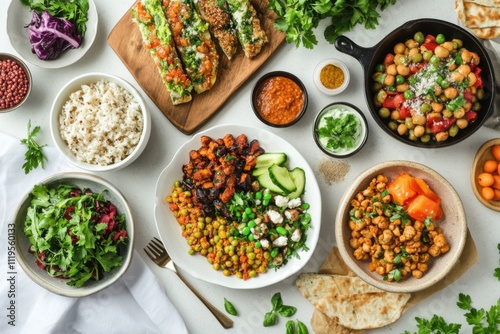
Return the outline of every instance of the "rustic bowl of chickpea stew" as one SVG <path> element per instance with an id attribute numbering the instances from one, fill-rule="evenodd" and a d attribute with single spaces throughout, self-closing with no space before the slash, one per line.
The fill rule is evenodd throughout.
<path id="1" fill-rule="evenodd" d="M 493 112 L 493 100 L 495 92 L 495 80 L 492 62 L 484 47 L 478 39 L 463 28 L 449 22 L 433 19 L 418 19 L 406 23 L 392 32 L 371 48 L 360 47 L 342 35 L 336 42 L 337 49 L 358 59 L 365 69 L 365 93 L 371 114 L 379 126 L 388 134 L 399 141 L 416 147 L 435 148 L 450 146 L 464 140 L 480 128 Z"/>
<path id="2" fill-rule="evenodd" d="M 445 277 L 458 261 L 465 246 L 467 235 L 467 225 L 465 213 L 461 199 L 449 182 L 434 170 L 422 164 L 406 161 L 387 161 L 376 165 L 359 174 L 353 182 L 353 186 L 344 193 L 340 201 L 335 224 L 336 243 L 343 259 L 351 270 L 366 282 L 381 289 L 392 292 L 416 292 L 431 286 Z"/>

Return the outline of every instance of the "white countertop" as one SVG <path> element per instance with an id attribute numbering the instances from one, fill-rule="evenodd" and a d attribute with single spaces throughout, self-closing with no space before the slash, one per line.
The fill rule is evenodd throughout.
<path id="1" fill-rule="evenodd" d="M 469 228 L 478 248 L 478 262 L 456 282 L 408 311 L 395 324 L 369 333 L 400 333 L 405 330 L 416 331 L 415 317 L 431 318 L 433 314 L 443 315 L 448 322 L 462 323 L 464 332 L 471 332 L 456 304 L 460 291 L 471 295 L 474 307 L 487 309 L 497 302 L 499 283 L 492 273 L 499 264 L 500 255 L 497 249 L 500 238 L 499 214 L 482 206 L 472 193 L 469 177 L 471 165 L 475 152 L 484 141 L 500 136 L 497 131 L 485 127 L 463 142 L 448 148 L 434 149 L 418 149 L 403 144 L 391 138 L 378 127 L 369 113 L 364 96 L 363 69 L 356 59 L 339 52 L 323 38 L 323 24 L 316 30 L 319 43 L 313 50 L 283 44 L 277 51 L 224 106 L 201 130 L 220 124 L 242 124 L 265 127 L 294 145 L 309 162 L 313 170 L 317 171 L 319 163 L 327 158 L 315 145 L 311 134 L 314 117 L 322 106 L 335 101 L 347 101 L 360 107 L 367 117 L 370 129 L 368 142 L 359 154 L 345 160 L 351 167 L 343 182 L 329 185 L 317 174 L 322 196 L 323 211 L 321 239 L 310 262 L 305 266 L 304 271 L 317 271 L 334 244 L 334 219 L 339 199 L 351 182 L 359 173 L 377 163 L 388 160 L 408 160 L 422 163 L 438 171 L 455 187 L 463 202 L 467 216 Z M 296 306 L 298 311 L 293 318 L 301 320 L 311 331 L 310 321 L 314 308 L 300 293 L 293 283 L 298 274 L 282 282 L 257 290 L 231 290 L 188 277 L 189 281 L 211 302 L 223 310 L 223 296 L 234 303 L 240 315 L 234 318 L 234 328 L 225 331 L 204 306 L 172 272 L 159 268 L 148 259 L 142 250 L 153 236 L 158 236 L 153 214 L 154 194 L 157 178 L 179 147 L 190 138 L 175 128 L 144 93 L 148 107 L 152 110 L 153 128 L 148 146 L 139 159 L 131 165 L 120 171 L 99 174 L 119 187 L 131 204 L 136 223 L 136 248 L 151 269 L 164 282 L 168 296 L 180 312 L 190 333 L 258 333 L 264 330 L 268 333 L 284 333 L 284 322 L 282 318 L 278 325 L 263 329 L 264 314 L 271 309 L 270 298 L 276 292 L 281 292 L 285 304 Z M 50 146 L 54 145 L 50 136 L 49 114 L 52 101 L 62 86 L 73 77 L 89 72 L 105 72 L 120 76 L 144 92 L 107 43 L 107 38 L 113 27 L 130 7 L 135 0 L 108 1 L 94 0 L 99 14 L 98 36 L 90 50 L 79 62 L 65 68 L 49 70 L 28 64 L 32 72 L 34 87 L 28 102 L 15 112 L 0 115 L 0 131 L 10 134 L 20 139 L 25 137 L 28 120 L 42 128 L 37 140 Z M 288 129 L 276 129 L 265 126 L 254 116 L 249 102 L 251 88 L 259 76 L 272 70 L 287 70 L 302 79 L 309 91 L 309 107 L 307 113 L 299 123 Z M 360 25 L 346 35 L 360 46 L 372 47 L 388 33 L 408 20 L 424 17 L 437 18 L 458 23 L 452 0 L 436 0 L 402 1 L 384 11 L 377 30 L 366 30 Z M 351 68 L 351 82 L 346 91 L 337 97 L 327 97 L 315 89 L 312 76 L 314 68 L 321 60 L 333 56 L 342 60 Z M 0 51 L 16 54 L 7 37 L 5 23 L 9 0 L 0 3 Z"/>

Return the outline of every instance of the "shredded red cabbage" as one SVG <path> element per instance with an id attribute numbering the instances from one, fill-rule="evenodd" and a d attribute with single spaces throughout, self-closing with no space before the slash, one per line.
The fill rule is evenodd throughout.
<path id="1" fill-rule="evenodd" d="M 82 38 L 78 32 L 75 24 L 66 19 L 52 16 L 47 11 L 43 11 L 41 15 L 35 11 L 33 11 L 32 20 L 27 26 L 29 34 L 29 39 L 32 46 L 32 51 L 37 55 L 39 59 L 45 60 L 57 58 L 61 53 L 70 48 L 77 48 L 80 46 Z"/>

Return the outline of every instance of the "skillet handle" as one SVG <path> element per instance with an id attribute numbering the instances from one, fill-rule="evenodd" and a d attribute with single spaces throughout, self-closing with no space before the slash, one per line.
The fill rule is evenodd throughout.
<path id="1" fill-rule="evenodd" d="M 349 55 L 357 59 L 366 70 L 370 64 L 373 54 L 373 48 L 365 48 L 358 45 L 350 39 L 342 35 L 336 39 L 334 44 L 337 50 L 344 53 Z"/>

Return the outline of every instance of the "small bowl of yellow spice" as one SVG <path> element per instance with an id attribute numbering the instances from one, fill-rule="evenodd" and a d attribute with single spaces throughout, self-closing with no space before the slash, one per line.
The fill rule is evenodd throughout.
<path id="1" fill-rule="evenodd" d="M 335 95 L 340 93 L 345 90 L 349 83 L 350 79 L 349 69 L 346 64 L 337 59 L 331 58 L 324 60 L 317 65 L 314 72 L 314 80 L 315 84 L 320 91 L 328 95 Z"/>

